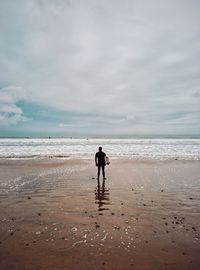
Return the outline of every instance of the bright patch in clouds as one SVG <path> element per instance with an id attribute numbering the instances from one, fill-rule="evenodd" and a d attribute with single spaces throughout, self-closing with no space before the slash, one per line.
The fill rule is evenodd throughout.
<path id="1" fill-rule="evenodd" d="M 35 134 L 63 135 L 76 134 L 200 134 L 200 128 L 200 27 L 200 2 L 195 0 L 171 0 L 167 1 L 153 0 L 116 0 L 104 1 L 90 0 L 82 1 L 52 0 L 6 1 L 0 0 L 0 135 Z"/>
<path id="2" fill-rule="evenodd" d="M 24 116 L 23 112 L 20 107 L 19 107 L 15 104 L 21 99 L 25 98 L 25 94 L 22 88 L 13 86 L 2 88 L 1 87 L 0 96 L 0 125 L 4 125 L 6 126 L 19 123 L 20 122 L 25 122 L 29 120 L 31 120 Z"/>

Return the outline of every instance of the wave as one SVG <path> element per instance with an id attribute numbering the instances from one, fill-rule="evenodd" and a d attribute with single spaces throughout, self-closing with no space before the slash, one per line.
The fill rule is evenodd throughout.
<path id="1" fill-rule="evenodd" d="M 144 139 L 118 139 L 114 138 L 104 139 L 95 138 L 89 139 L 65 139 L 60 139 L 0 139 L 0 158 L 9 159 L 58 158 L 69 158 L 94 159 L 94 154 L 98 151 L 98 147 L 101 146 L 108 156 L 114 158 L 139 158 L 162 159 L 175 159 L 196 160 L 200 160 L 200 139 L 150 139 L 152 138 Z"/>
<path id="2" fill-rule="evenodd" d="M 20 155 L 22 156 L 16 155 L 8 155 L 6 156 L 0 156 L 0 159 L 30 159 L 45 158 L 70 158 L 70 156 L 68 155 Z"/>

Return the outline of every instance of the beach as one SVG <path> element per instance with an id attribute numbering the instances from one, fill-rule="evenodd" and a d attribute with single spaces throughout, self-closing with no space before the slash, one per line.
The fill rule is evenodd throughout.
<path id="1" fill-rule="evenodd" d="M 22 270 L 43 269 L 122 269 L 151 270 L 155 269 L 184 270 L 197 270 L 200 266 L 200 202 L 199 198 L 200 186 L 200 160 L 167 160 L 115 158 L 111 160 L 111 164 L 106 167 L 106 178 L 104 182 L 101 175 L 99 183 L 96 178 L 96 168 L 93 159 L 42 158 L 28 159 L 1 159 L 0 161 L 0 258 L 1 270 L 17 269 Z"/>

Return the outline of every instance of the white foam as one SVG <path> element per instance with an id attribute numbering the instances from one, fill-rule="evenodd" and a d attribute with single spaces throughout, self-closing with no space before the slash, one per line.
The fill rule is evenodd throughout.
<path id="1" fill-rule="evenodd" d="M 94 155 L 100 145 L 107 154 L 107 155 L 113 158 L 127 157 L 130 158 L 144 158 L 167 159 L 173 158 L 191 160 L 200 160 L 200 139 L 115 139 L 80 139 L 60 138 L 46 139 L 36 138 L 34 139 L 0 139 L 0 158 L 34 158 L 43 157 L 66 158 L 94 158 Z"/>

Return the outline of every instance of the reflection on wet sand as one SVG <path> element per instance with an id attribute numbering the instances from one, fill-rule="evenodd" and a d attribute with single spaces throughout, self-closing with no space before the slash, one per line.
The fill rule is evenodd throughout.
<path id="1" fill-rule="evenodd" d="M 95 203 L 98 204 L 98 211 L 110 210 L 109 209 L 109 208 L 104 206 L 108 206 L 110 203 L 110 199 L 109 197 L 110 193 L 108 187 L 107 189 L 105 185 L 105 181 L 104 179 L 101 186 L 101 184 L 99 180 L 97 180 L 97 186 L 95 190 Z"/>

